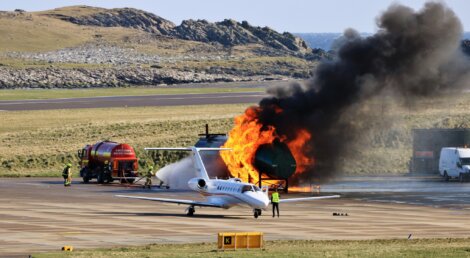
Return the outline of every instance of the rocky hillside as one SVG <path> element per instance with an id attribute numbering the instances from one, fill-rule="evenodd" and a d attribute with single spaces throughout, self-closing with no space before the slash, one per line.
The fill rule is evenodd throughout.
<path id="1" fill-rule="evenodd" d="M 304 53 L 308 51 L 308 48 L 305 42 L 301 39 L 288 32 L 281 34 L 267 27 L 259 27 L 251 26 L 246 20 L 240 23 L 234 20 L 227 19 L 221 22 L 211 23 L 205 20 L 186 20 L 182 22 L 182 24 L 174 28 L 172 35 L 178 38 L 197 41 L 208 42 L 216 42 L 226 46 L 232 46 L 246 44 L 263 44 L 277 49 L 290 50 L 296 52 L 298 51 Z"/>
<path id="2" fill-rule="evenodd" d="M 185 20 L 178 26 L 154 14 L 131 8 L 107 9 L 83 6 L 74 6 L 39 12 L 27 12 L 20 10 L 12 12 L 0 12 L 0 88 L 55 88 L 112 87 L 139 85 L 155 85 L 194 82 L 273 80 L 295 78 L 308 78 L 320 59 L 327 57 L 324 52 L 308 48 L 303 40 L 288 33 L 279 33 L 269 28 L 252 26 L 247 22 L 240 22 L 229 20 L 213 23 L 203 20 Z"/>
<path id="3" fill-rule="evenodd" d="M 139 29 L 160 35 L 169 35 L 174 31 L 175 24 L 154 14 L 132 8 L 125 8 L 111 9 L 97 8 L 85 6 L 78 6 L 74 8 L 92 11 L 83 13 L 79 12 L 68 13 L 69 8 L 61 8 L 53 10 L 49 12 L 45 12 L 44 15 L 81 25 L 108 27 L 125 27 Z"/>
<path id="4" fill-rule="evenodd" d="M 214 42 L 219 43 L 224 46 L 231 46 L 249 44 L 262 44 L 277 49 L 304 53 L 310 51 L 305 41 L 288 32 L 280 33 L 267 27 L 259 27 L 250 25 L 247 21 L 239 22 L 233 20 L 227 19 L 221 22 L 212 23 L 205 20 L 185 20 L 178 26 L 163 18 L 151 13 L 131 8 L 121 8 L 111 9 L 97 8 L 85 6 L 78 6 L 74 7 L 61 8 L 50 11 L 43 12 L 43 15 L 82 25 L 108 27 L 125 27 L 139 29 L 159 35 L 171 36 L 180 39 L 190 40 L 202 42 Z M 70 13 L 70 9 L 81 9 L 85 11 L 78 10 Z"/>

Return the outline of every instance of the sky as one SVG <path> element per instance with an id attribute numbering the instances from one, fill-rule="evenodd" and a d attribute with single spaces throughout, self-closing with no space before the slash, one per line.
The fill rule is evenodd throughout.
<path id="1" fill-rule="evenodd" d="M 399 1 L 381 0 L 290 0 L 286 1 L 274 0 L 136 0 L 132 1 L 114 0 L 99 0 L 95 1 L 87 0 L 0 0 L 0 10 L 6 10 L 23 9 L 27 11 L 35 11 L 51 9 L 64 6 L 77 5 L 88 5 L 108 8 L 131 7 L 151 12 L 171 21 L 178 25 L 185 19 L 205 19 L 212 22 L 230 18 L 240 21 L 247 20 L 250 24 L 258 26 L 268 26 L 281 32 L 285 31 L 294 32 L 342 32 L 347 28 L 353 28 L 361 32 L 376 32 L 375 18 L 393 3 L 400 3 L 417 10 L 421 8 L 426 1 L 422 0 L 403 0 Z M 470 31 L 470 1 L 464 0 L 447 0 L 442 2 L 446 3 L 455 12 L 462 22 L 465 31 Z"/>

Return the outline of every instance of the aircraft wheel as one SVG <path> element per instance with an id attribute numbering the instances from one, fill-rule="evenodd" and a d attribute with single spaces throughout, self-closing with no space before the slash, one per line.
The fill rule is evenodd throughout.
<path id="1" fill-rule="evenodd" d="M 257 217 L 261 215 L 261 210 L 259 209 L 254 209 L 253 214 L 254 212 L 254 218 L 259 218 Z"/>
<path id="2" fill-rule="evenodd" d="M 188 207 L 187 212 L 186 211 L 187 216 L 193 216 L 195 211 L 194 207 L 190 206 L 192 207 Z"/>

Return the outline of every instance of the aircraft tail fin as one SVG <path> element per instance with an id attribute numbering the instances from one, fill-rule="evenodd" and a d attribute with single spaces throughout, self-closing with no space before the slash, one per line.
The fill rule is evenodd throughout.
<path id="1" fill-rule="evenodd" d="M 151 150 L 159 150 L 180 151 L 192 151 L 193 155 L 193 160 L 198 176 L 205 179 L 209 179 L 209 177 L 206 169 L 201 156 L 199 152 L 202 151 L 215 151 L 228 150 L 232 150 L 229 148 L 207 148 L 201 147 L 203 148 L 191 147 L 183 147 L 179 148 L 146 148 L 144 149 L 148 151 Z"/>

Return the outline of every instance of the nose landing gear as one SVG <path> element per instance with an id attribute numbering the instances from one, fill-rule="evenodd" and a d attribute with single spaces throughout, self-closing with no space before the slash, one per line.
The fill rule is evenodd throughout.
<path id="1" fill-rule="evenodd" d="M 189 206 L 186 210 L 186 215 L 189 216 L 193 216 L 195 211 L 195 210 L 194 206 Z"/>
<path id="2" fill-rule="evenodd" d="M 262 210 L 260 209 L 255 209 L 253 210 L 254 216 L 254 218 L 258 218 L 258 216 L 261 216 L 262 212 Z"/>

